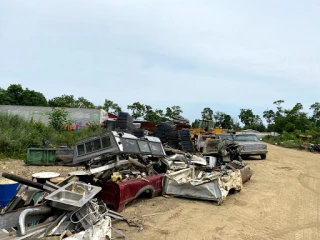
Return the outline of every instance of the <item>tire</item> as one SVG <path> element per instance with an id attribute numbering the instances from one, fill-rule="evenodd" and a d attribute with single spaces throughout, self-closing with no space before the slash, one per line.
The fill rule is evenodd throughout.
<path id="1" fill-rule="evenodd" d="M 249 158 L 249 156 L 247 155 L 241 155 L 242 160 L 248 160 Z"/>
<path id="2" fill-rule="evenodd" d="M 262 158 L 260 159 L 265 160 L 266 158 L 266 154 L 263 154 L 259 156 Z"/>

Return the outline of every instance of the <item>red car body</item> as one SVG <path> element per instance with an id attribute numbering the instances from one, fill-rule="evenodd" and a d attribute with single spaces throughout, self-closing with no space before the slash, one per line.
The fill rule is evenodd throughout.
<path id="1" fill-rule="evenodd" d="M 162 179 L 165 174 L 158 174 L 158 175 L 143 177 L 145 178 L 138 178 L 117 183 L 113 182 L 102 182 L 100 185 L 103 189 L 98 193 L 97 198 L 102 200 L 108 205 L 112 205 L 115 211 L 120 212 L 124 209 L 126 204 L 135 199 L 139 197 L 141 194 L 146 193 L 152 198 L 153 197 L 161 195 L 162 189 Z"/>

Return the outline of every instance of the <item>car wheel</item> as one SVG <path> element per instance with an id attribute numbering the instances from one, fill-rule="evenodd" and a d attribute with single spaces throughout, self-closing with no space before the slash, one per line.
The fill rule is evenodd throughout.
<path id="1" fill-rule="evenodd" d="M 249 156 L 245 155 L 241 155 L 242 159 L 244 160 L 248 160 L 249 158 Z"/>
<path id="2" fill-rule="evenodd" d="M 266 158 L 266 154 L 263 154 L 259 156 L 262 158 L 260 159 L 265 160 Z"/>

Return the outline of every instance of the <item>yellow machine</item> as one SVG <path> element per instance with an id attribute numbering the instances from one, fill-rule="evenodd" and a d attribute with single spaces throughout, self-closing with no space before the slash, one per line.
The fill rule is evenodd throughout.
<path id="1" fill-rule="evenodd" d="M 196 136 L 194 135 L 205 134 L 211 134 L 209 135 L 222 134 L 227 133 L 227 130 L 225 129 L 218 128 L 214 128 L 214 125 L 213 120 L 200 120 L 198 128 L 195 128 L 190 131 L 191 135 Z"/>
<path id="2" fill-rule="evenodd" d="M 214 128 L 213 132 L 212 133 L 213 135 L 220 134 L 226 134 L 227 132 L 227 130 L 226 129 L 218 128 Z"/>
<path id="3" fill-rule="evenodd" d="M 199 127 L 197 128 L 192 129 L 190 132 L 192 135 L 199 135 L 199 134 L 212 131 L 214 127 L 213 120 L 200 120 L 199 123 Z"/>
<path id="4" fill-rule="evenodd" d="M 191 129 L 190 132 L 195 146 L 198 151 L 202 151 L 202 149 L 204 145 L 205 140 L 208 138 L 212 138 L 214 135 L 219 134 L 223 134 L 227 133 L 227 130 L 226 129 L 218 128 L 214 128 L 214 125 L 213 120 L 200 120 L 198 128 Z"/>

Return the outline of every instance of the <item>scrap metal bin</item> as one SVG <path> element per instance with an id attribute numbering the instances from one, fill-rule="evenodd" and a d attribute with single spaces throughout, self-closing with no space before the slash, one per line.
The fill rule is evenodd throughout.
<path id="1" fill-rule="evenodd" d="M 28 148 L 27 153 L 27 159 L 25 160 L 25 164 L 28 165 L 55 165 L 56 163 L 56 149 L 54 148 Z"/>

